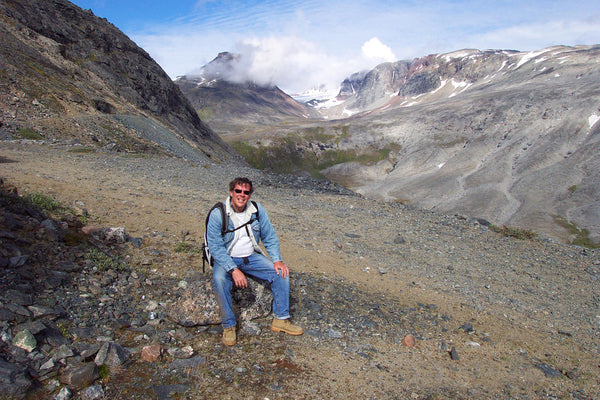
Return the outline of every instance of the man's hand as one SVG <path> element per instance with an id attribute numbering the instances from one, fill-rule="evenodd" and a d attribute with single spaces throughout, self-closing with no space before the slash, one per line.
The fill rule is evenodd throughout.
<path id="1" fill-rule="evenodd" d="M 274 267 L 277 274 L 279 275 L 283 278 L 285 278 L 289 276 L 289 269 L 282 261 L 278 261 L 274 263 Z"/>
<path id="2" fill-rule="evenodd" d="M 248 285 L 247 280 L 243 272 L 236 268 L 231 273 L 232 278 L 236 287 L 239 288 L 246 288 Z"/>

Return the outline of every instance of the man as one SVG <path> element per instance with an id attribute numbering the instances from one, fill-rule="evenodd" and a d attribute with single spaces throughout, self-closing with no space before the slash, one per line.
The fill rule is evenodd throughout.
<path id="1" fill-rule="evenodd" d="M 222 220 L 221 211 L 217 208 L 210 213 L 206 230 L 208 244 L 210 252 L 214 259 L 213 272 L 213 288 L 219 307 L 224 330 L 222 342 L 230 347 L 236 343 L 236 320 L 232 308 L 232 298 L 231 291 L 234 284 L 238 288 L 244 288 L 248 286 L 246 275 L 250 275 L 256 278 L 270 283 L 273 296 L 273 310 L 274 318 L 270 329 L 276 332 L 283 332 L 293 335 L 302 335 L 302 328 L 290 322 L 289 307 L 289 268 L 282 262 L 277 235 L 264 208 L 258 203 L 249 201 L 253 190 L 252 182 L 247 178 L 235 178 L 229 185 L 229 195 L 225 202 L 228 225 L 226 234 L 222 235 Z M 261 240 L 270 258 L 264 256 L 258 244 Z"/>

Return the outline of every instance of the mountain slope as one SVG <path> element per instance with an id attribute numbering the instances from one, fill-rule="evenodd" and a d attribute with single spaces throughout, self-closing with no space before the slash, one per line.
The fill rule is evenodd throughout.
<path id="1" fill-rule="evenodd" d="M 4 137 L 18 137 L 21 131 L 33 132 L 48 140 L 75 140 L 86 145 L 108 145 L 124 151 L 165 151 L 189 158 L 225 160 L 235 157 L 235 153 L 227 146 L 203 123 L 177 87 L 160 67 L 140 48 L 109 22 L 64 0 L 44 1 L 4 1 L 0 2 L 0 78 L 2 83 L 0 93 Z"/>
<path id="2" fill-rule="evenodd" d="M 391 142 L 401 146 L 401 150 L 376 165 L 365 166 L 355 163 L 339 164 L 324 172 L 332 179 L 342 181 L 365 195 L 392 200 L 403 200 L 419 206 L 445 212 L 457 212 L 485 218 L 497 224 L 507 224 L 533 230 L 555 238 L 571 240 L 585 228 L 596 243 L 600 240 L 600 124 L 596 123 L 600 116 L 600 46 L 585 47 L 557 47 L 531 53 L 466 51 L 430 57 L 415 61 L 395 97 L 384 106 L 370 110 L 351 120 L 345 146 L 376 142 L 382 147 Z M 335 132 L 335 125 L 325 131 Z M 356 95 L 353 104 L 359 103 Z"/>
<path id="3" fill-rule="evenodd" d="M 482 51 L 469 49 L 380 65 L 373 70 L 355 74 L 344 81 L 335 101 L 308 102 L 322 117 L 281 120 L 267 123 L 254 118 L 251 126 L 234 137 L 224 136 L 238 147 L 255 166 L 290 173 L 319 173 L 368 197 L 407 202 L 419 207 L 483 218 L 499 226 L 504 224 L 530 230 L 558 240 L 585 244 L 587 240 L 600 243 L 600 177 L 599 173 L 600 87 L 600 46 L 558 46 L 534 52 L 495 50 Z M 221 113 L 214 117 L 223 125 L 238 118 Z"/>
<path id="4" fill-rule="evenodd" d="M 319 113 L 307 106 L 295 100 L 275 86 L 271 85 L 261 85 L 237 76 L 240 61 L 238 56 L 225 52 L 220 54 L 208 64 L 204 66 L 196 73 L 186 76 L 178 77 L 175 81 L 196 110 L 208 124 L 222 135 L 237 134 L 240 130 L 253 129 L 262 126 L 271 126 L 296 120 L 303 121 L 309 118 L 319 118 Z"/>

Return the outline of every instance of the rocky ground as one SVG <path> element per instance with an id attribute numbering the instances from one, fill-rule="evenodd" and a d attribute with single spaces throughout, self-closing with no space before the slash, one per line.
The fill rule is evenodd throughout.
<path id="1" fill-rule="evenodd" d="M 190 398 L 272 399 L 279 398 L 434 399 L 438 398 L 527 399 L 592 399 L 600 397 L 600 342 L 600 252 L 542 239 L 520 240 L 495 233 L 482 221 L 421 211 L 396 203 L 383 203 L 355 196 L 340 188 L 308 179 L 266 175 L 257 171 L 163 157 L 92 151 L 67 145 L 2 142 L 0 173 L 5 189 L 17 188 L 19 194 L 44 193 L 75 209 L 89 212 L 83 226 L 74 218 L 54 218 L 28 206 L 24 208 L 10 194 L 3 195 L 1 226 L 0 382 L 5 398 L 23 398 L 26 389 L 30 398 Z M 284 259 L 291 269 L 293 318 L 306 329 L 298 338 L 270 332 L 268 315 L 241 325 L 238 344 L 232 348 L 221 346 L 219 325 L 188 326 L 169 317 L 188 289 L 208 280 L 208 272 L 203 275 L 200 256 L 194 252 L 178 252 L 182 242 L 197 250 L 202 236 L 205 213 L 215 201 L 225 198 L 227 182 L 236 175 L 250 175 L 257 187 L 253 199 L 264 204 L 280 236 Z M 106 236 L 108 228 L 124 228 L 122 239 Z M 103 264 L 101 255 L 119 256 L 118 262 Z"/>

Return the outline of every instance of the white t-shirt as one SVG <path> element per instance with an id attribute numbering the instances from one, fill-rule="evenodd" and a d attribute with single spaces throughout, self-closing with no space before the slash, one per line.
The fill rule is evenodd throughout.
<path id="1" fill-rule="evenodd" d="M 246 229 L 246 228 L 251 229 L 249 224 L 247 226 L 235 232 L 239 234 L 239 238 L 230 251 L 230 255 L 233 257 L 248 257 L 254 253 L 254 248 L 251 240 Z M 240 225 L 244 223 L 244 219 L 245 213 L 233 213 L 238 220 Z"/>

